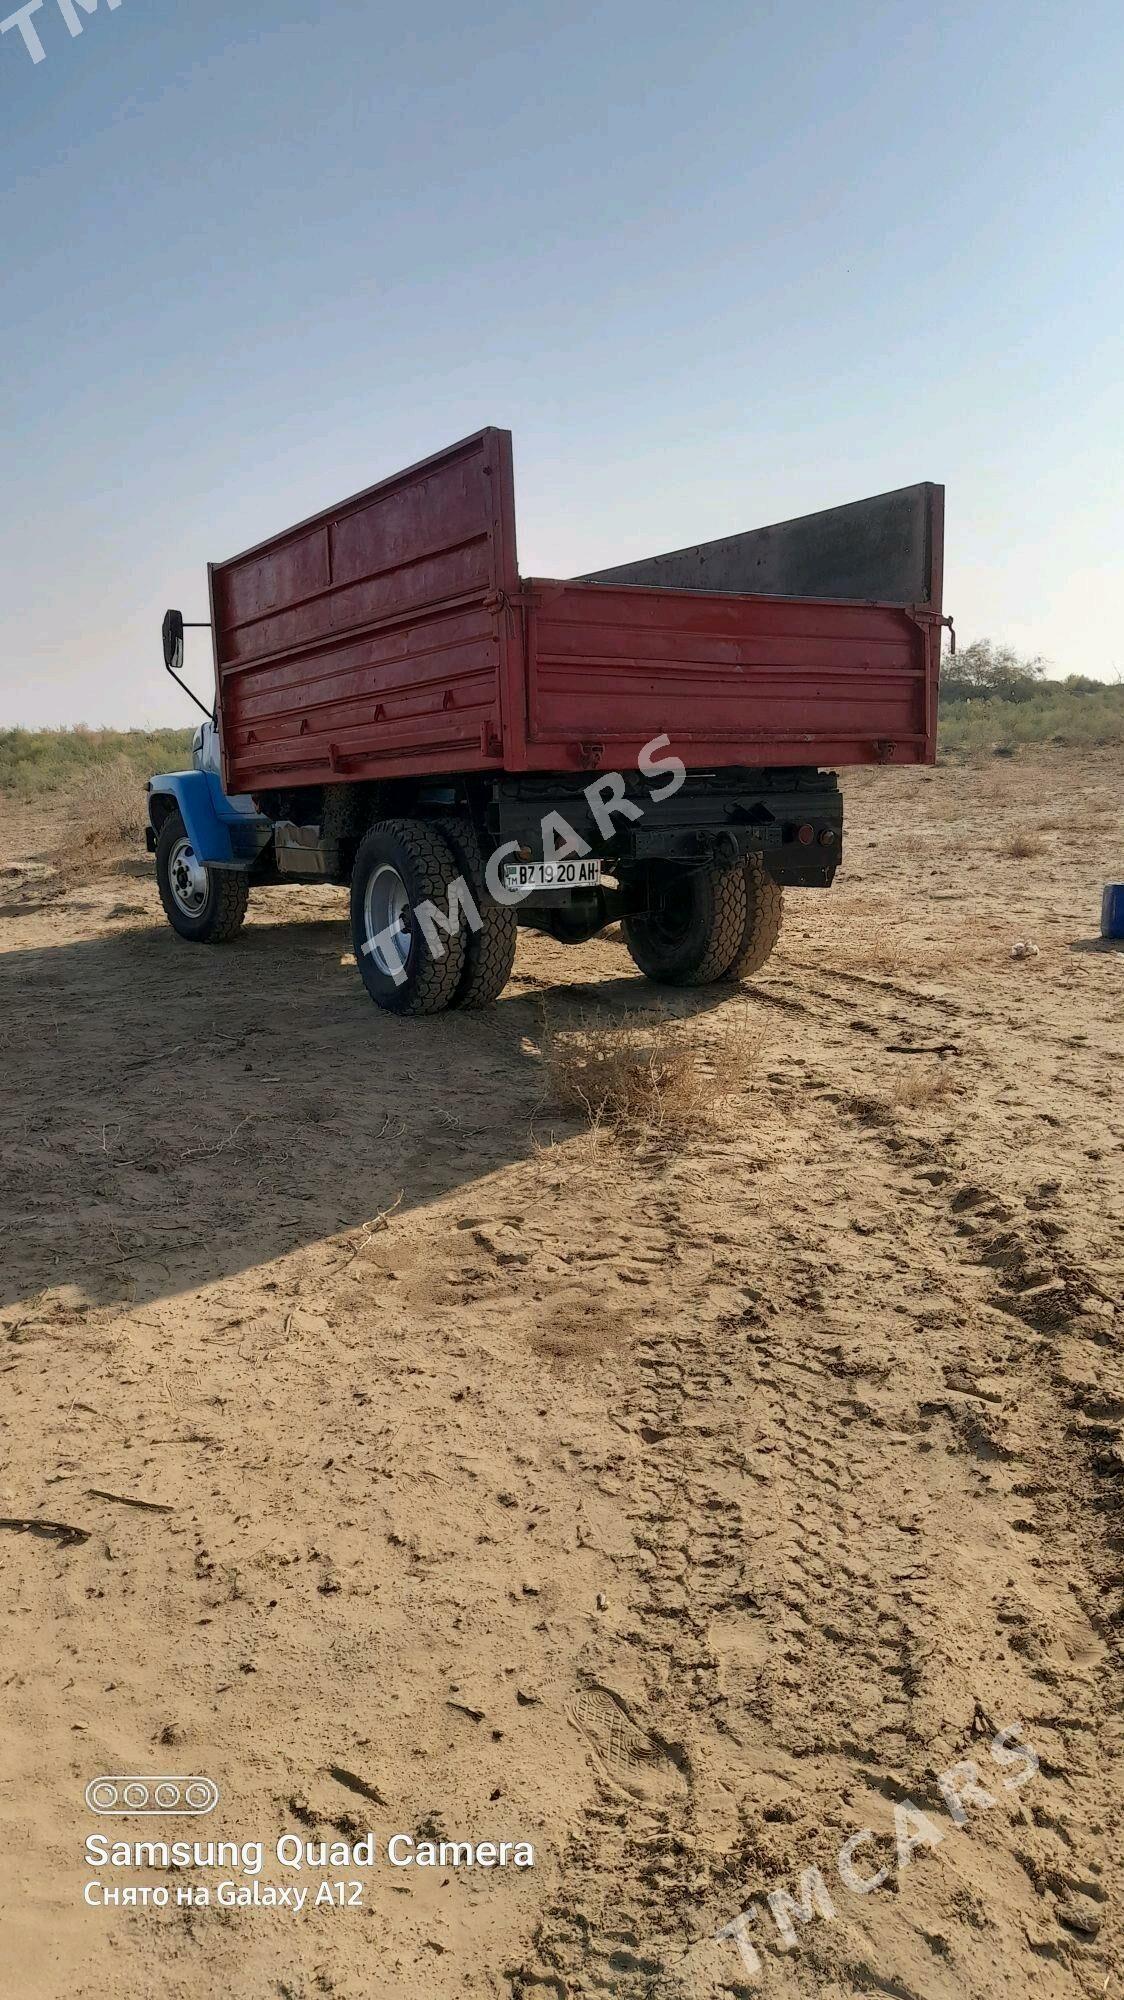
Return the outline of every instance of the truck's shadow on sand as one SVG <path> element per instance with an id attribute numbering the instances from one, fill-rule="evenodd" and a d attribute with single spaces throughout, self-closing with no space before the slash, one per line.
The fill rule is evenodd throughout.
<path id="1" fill-rule="evenodd" d="M 575 1128 L 549 1107 L 539 1046 L 544 1007 L 555 1024 L 630 1010 L 694 1013 L 716 1004 L 722 995 L 659 992 L 636 977 L 583 979 L 583 952 L 574 950 L 572 983 L 519 974 L 494 1008 L 415 1021 L 389 1017 L 370 1004 L 357 977 L 344 925 L 324 921 L 251 924 L 235 946 L 221 951 L 187 949 L 164 927 L 136 927 L 52 948 L 15 950 L 0 958 L 0 1007 L 8 1070 L 0 1122 L 5 1195 L 0 1231 L 3 1304 L 71 1285 L 96 1304 L 143 1302 L 202 1285 L 371 1221 L 394 1204 L 401 1217 L 488 1177 Z"/>

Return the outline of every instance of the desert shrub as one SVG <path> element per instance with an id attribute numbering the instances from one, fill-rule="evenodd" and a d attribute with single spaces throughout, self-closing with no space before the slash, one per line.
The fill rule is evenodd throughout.
<path id="1" fill-rule="evenodd" d="M 1004 844 L 1002 851 L 1007 858 L 1019 860 L 1032 858 L 1042 853 L 1044 848 L 1044 843 L 1037 835 L 1024 832 L 1016 832 Z"/>
<path id="2" fill-rule="evenodd" d="M 903 1110 L 920 1110 L 947 1102 L 957 1094 L 957 1085 L 954 1071 L 945 1064 L 914 1069 L 898 1078 L 893 1090 L 893 1104 Z"/>
<path id="3" fill-rule="evenodd" d="M 1042 682 L 1028 700 L 1015 702 L 995 699 L 941 702 L 938 740 L 943 753 L 1003 750 L 1011 751 L 1032 744 L 1084 747 L 1124 744 L 1124 687 L 1100 684 L 1096 692 L 1074 692 L 1060 682 Z"/>
<path id="4" fill-rule="evenodd" d="M 1105 683 L 1081 674 L 1071 673 L 1065 677 L 1062 684 L 1068 692 L 1076 694 L 1097 694 L 1102 691 Z"/>
<path id="5" fill-rule="evenodd" d="M 158 771 L 190 767 L 192 729 L 145 731 L 94 730 L 81 726 L 69 729 L 38 730 L 16 729 L 0 730 L 0 792 L 26 798 L 69 790 L 80 783 L 93 768 L 119 766 L 124 760 L 143 791 L 144 778 Z"/>
<path id="6" fill-rule="evenodd" d="M 760 1054 L 762 1035 L 744 1007 L 720 1020 L 715 1032 L 703 1034 L 697 1021 L 689 1024 L 662 1016 L 597 1017 L 560 1030 L 543 1021 L 542 1050 L 548 1099 L 558 1110 L 579 1118 L 593 1130 L 621 1138 L 646 1135 L 684 1136 L 717 1123 L 733 1095 L 746 1086 Z"/>
<path id="7" fill-rule="evenodd" d="M 1044 677 L 1046 663 L 1041 657 L 1027 658 L 1021 656 L 1010 646 L 996 644 L 989 639 L 982 638 L 961 649 L 942 663 L 941 694 L 943 701 L 994 699 L 1017 702 L 1029 700 Z"/>
<path id="8" fill-rule="evenodd" d="M 695 1051 L 687 1044 L 674 1040 L 669 1022 L 640 1026 L 629 1022 L 597 1021 L 573 1031 L 550 1035 L 545 1052 L 549 1080 L 549 1094 L 557 1108 L 594 1126 L 630 1131 L 688 1127 L 698 1120 L 699 1082 Z"/>
<path id="9" fill-rule="evenodd" d="M 62 886 L 69 887 L 111 872 L 115 863 L 131 850 L 140 857 L 147 815 L 145 790 L 131 762 L 122 756 L 112 762 L 96 762 L 75 785 L 67 801 L 63 833 L 51 856 Z"/>

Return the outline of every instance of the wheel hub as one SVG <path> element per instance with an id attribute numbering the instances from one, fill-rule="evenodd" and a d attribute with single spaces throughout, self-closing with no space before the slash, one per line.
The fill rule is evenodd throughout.
<path id="1" fill-rule="evenodd" d="M 692 899 L 690 878 L 684 875 L 659 882 L 651 899 L 646 920 L 651 934 L 662 948 L 675 948 L 684 940 L 690 927 L 692 912 Z"/>
<path id="2" fill-rule="evenodd" d="M 168 879 L 173 899 L 183 914 L 189 917 L 199 916 L 206 902 L 208 889 L 208 876 L 206 866 L 200 862 L 189 839 L 185 837 L 175 843 L 169 859 Z"/>
<path id="3" fill-rule="evenodd" d="M 410 901 L 405 882 L 391 863 L 385 863 L 375 869 L 368 882 L 364 896 L 364 927 L 370 956 L 381 972 L 393 980 L 405 970 L 413 943 L 409 922 Z"/>

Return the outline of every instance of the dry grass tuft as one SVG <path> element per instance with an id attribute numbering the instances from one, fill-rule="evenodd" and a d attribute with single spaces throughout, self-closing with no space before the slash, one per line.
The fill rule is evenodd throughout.
<path id="1" fill-rule="evenodd" d="M 669 1022 L 652 1029 L 608 1020 L 558 1035 L 551 1034 L 544 1053 L 549 1075 L 549 1096 L 564 1113 L 581 1117 L 591 1127 L 607 1126 L 616 1132 L 685 1129 L 696 1124 L 700 1102 L 697 1058 L 691 1046 L 672 1042 Z"/>
<path id="2" fill-rule="evenodd" d="M 1044 842 L 1036 834 L 1016 833 L 1009 838 L 1003 847 L 1002 852 L 1008 859 L 1028 859 L 1040 855 L 1044 850 Z"/>
<path id="3" fill-rule="evenodd" d="M 945 1103 L 956 1094 L 955 1079 L 952 1069 L 942 1063 L 932 1067 L 915 1070 L 899 1079 L 894 1088 L 893 1099 L 896 1106 L 903 1109 L 923 1109 Z"/>
<path id="4" fill-rule="evenodd" d="M 542 1051 L 549 1101 L 566 1114 L 579 1117 L 595 1132 L 633 1139 L 648 1136 L 684 1138 L 718 1123 L 731 1098 L 747 1084 L 761 1052 L 762 1034 L 744 1007 L 719 1021 L 716 1033 L 700 1033 L 700 1022 L 689 1024 L 662 1016 L 599 1017 L 556 1032 L 544 1018 Z"/>
<path id="5" fill-rule="evenodd" d="M 91 766 L 67 802 L 64 832 L 51 857 L 63 889 L 85 884 L 112 873 L 115 865 L 131 850 L 135 854 L 141 846 L 146 822 L 145 790 L 132 765 L 123 757 L 112 762 Z"/>

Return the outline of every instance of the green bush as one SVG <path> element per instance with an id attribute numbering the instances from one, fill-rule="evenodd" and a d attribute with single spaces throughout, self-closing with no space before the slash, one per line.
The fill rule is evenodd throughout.
<path id="1" fill-rule="evenodd" d="M 1095 683 L 1089 691 L 1076 690 L 1061 682 L 1040 682 L 1029 697 L 1015 700 L 991 698 L 947 701 L 943 688 L 939 714 L 938 742 L 941 752 L 1014 748 L 1026 744 L 1093 746 L 1124 744 L 1124 687 Z"/>
<path id="2" fill-rule="evenodd" d="M 1077 673 L 1062 679 L 1046 678 L 1044 659 L 1019 656 L 1013 648 L 978 639 L 941 662 L 938 741 L 944 751 L 1012 750 L 1021 744 L 1114 745 L 1124 742 L 1124 685 L 1110 685 Z"/>
<path id="3" fill-rule="evenodd" d="M 136 772 L 139 783 L 155 772 L 190 768 L 192 729 L 137 731 L 95 730 L 80 726 L 72 729 L 33 730 L 19 729 L 0 730 L 0 793 L 24 798 L 71 789 L 98 767 L 119 765 L 122 757 Z"/>
<path id="4" fill-rule="evenodd" d="M 1039 657 L 1025 659 L 1008 646 L 998 645 L 986 638 L 974 641 L 946 659 L 942 666 L 941 699 L 953 702 L 963 700 L 999 700 L 1020 702 L 1030 700 L 1045 674 L 1045 661 Z"/>

